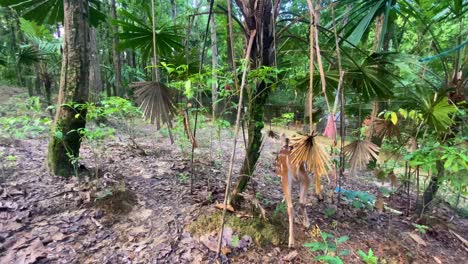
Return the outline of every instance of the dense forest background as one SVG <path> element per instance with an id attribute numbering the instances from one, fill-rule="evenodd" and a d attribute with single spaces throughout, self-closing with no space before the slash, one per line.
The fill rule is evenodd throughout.
<path id="1" fill-rule="evenodd" d="M 251 0 L 170 0 L 0 0 L 0 150 L 1 188 L 0 212 L 7 212 L 0 236 L 1 256 L 9 263 L 37 263 L 64 256 L 68 260 L 85 262 L 83 255 L 65 253 L 54 244 L 77 242 L 81 238 L 62 231 L 63 238 L 52 243 L 34 243 L 33 226 L 42 220 L 34 207 L 59 209 L 47 213 L 57 218 L 65 211 L 83 215 L 105 212 L 112 220 L 95 220 L 104 216 L 89 216 L 101 232 L 120 225 L 138 226 L 150 234 L 156 233 L 152 220 L 163 208 L 172 208 L 164 218 L 168 226 L 158 225 L 157 230 L 171 233 L 164 243 L 148 243 L 133 256 L 135 263 L 166 261 L 183 262 L 230 261 L 246 262 L 283 261 L 341 263 L 406 263 L 421 262 L 454 263 L 467 257 L 468 137 L 466 111 L 468 90 L 466 0 L 429 1 L 425 0 Z M 287 219 L 291 205 L 284 203 L 275 162 L 282 144 L 279 136 L 297 135 L 291 158 L 306 163 L 308 172 L 314 175 L 314 201 L 310 207 L 312 226 L 301 229 L 295 251 L 287 250 Z M 398 249 L 382 240 L 383 228 L 389 238 L 391 224 L 417 244 Z M 101 249 L 89 263 L 107 258 L 111 263 L 120 263 L 136 244 L 127 245 L 122 237 L 111 237 L 126 249 L 117 256 Z M 29 240 L 20 245 L 6 243 L 29 233 Z M 366 234 L 353 234 L 361 220 L 365 223 Z M 17 217 L 27 209 L 27 221 Z M 131 243 L 142 242 L 139 232 Z M 135 220 L 138 211 L 149 214 Z M 198 257 L 180 257 L 189 252 Z M 79 196 L 78 204 L 68 203 Z M 396 236 L 389 240 L 398 241 L 404 238 Z M 57 226 L 49 222 L 41 227 Z M 273 253 L 265 261 L 265 252 Z"/>

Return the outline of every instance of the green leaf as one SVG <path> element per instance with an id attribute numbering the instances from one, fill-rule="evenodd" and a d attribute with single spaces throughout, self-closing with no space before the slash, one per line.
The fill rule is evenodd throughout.
<path id="1" fill-rule="evenodd" d="M 320 261 L 324 261 L 325 263 L 334 264 L 343 264 L 343 262 L 340 257 L 336 256 L 317 256 L 315 259 L 315 260 Z"/>
<path id="2" fill-rule="evenodd" d="M 340 244 L 345 242 L 349 240 L 349 236 L 343 236 L 339 237 L 336 241 L 337 244 Z"/>
<path id="3" fill-rule="evenodd" d="M 397 124 L 398 120 L 397 114 L 395 112 L 391 112 L 391 122 L 395 125 Z"/>
<path id="4" fill-rule="evenodd" d="M 54 137 L 60 140 L 63 140 L 63 132 L 59 130 L 56 130 L 55 133 Z"/>
<path id="5" fill-rule="evenodd" d="M 40 24 L 48 24 L 53 25 L 59 22 L 63 22 L 64 14 L 63 0 L 0 0 L 0 5 L 13 8 L 19 13 L 19 15 L 28 20 L 34 21 Z M 97 26 L 101 21 L 105 21 L 106 15 L 100 11 L 101 5 L 100 0 L 89 0 L 89 17 L 90 21 L 93 26 Z"/>
<path id="6" fill-rule="evenodd" d="M 402 117 L 406 119 L 408 116 L 408 111 L 404 109 L 399 109 L 399 112 Z"/>
<path id="7" fill-rule="evenodd" d="M 363 36 L 368 29 L 371 22 L 373 20 L 377 13 L 379 9 L 382 5 L 384 1 L 383 0 L 379 0 L 374 3 L 374 6 L 371 7 L 368 12 L 361 20 L 357 26 L 348 38 L 348 42 L 355 46 L 360 42 Z"/>

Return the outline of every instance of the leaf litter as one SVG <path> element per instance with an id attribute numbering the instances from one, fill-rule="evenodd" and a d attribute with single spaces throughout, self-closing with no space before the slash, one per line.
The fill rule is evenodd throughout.
<path id="1" fill-rule="evenodd" d="M 215 204 L 222 201 L 223 196 L 225 157 L 221 156 L 221 165 L 203 161 L 195 161 L 194 194 L 190 194 L 189 184 L 178 179 L 178 174 L 190 172 L 190 165 L 181 152 L 165 140 L 146 137 L 135 139 L 148 155 L 139 155 L 130 151 L 125 141 L 117 140 L 106 143 L 103 166 L 100 170 L 104 175 L 97 181 L 87 177 L 66 179 L 49 176 L 43 162 L 46 156 L 47 141 L 42 139 L 32 139 L 4 143 L 0 142 L 1 147 L 17 157 L 17 165 L 6 178 L 0 181 L 0 263 L 213 263 L 215 254 L 213 250 L 218 234 L 212 231 L 197 236 L 187 231 L 187 226 L 192 223 L 200 216 L 216 213 Z M 433 210 L 432 215 L 440 220 L 431 225 L 431 233 L 418 235 L 427 245 L 421 247 L 414 239 L 414 228 L 405 216 L 396 216 L 383 212 L 377 215 L 356 210 L 346 204 L 341 204 L 335 215 L 327 216 L 324 212 L 328 202 L 320 203 L 309 196 L 308 211 L 310 219 L 324 231 L 340 235 L 347 235 L 352 238 L 346 244 L 354 250 L 373 248 L 377 256 L 385 256 L 397 263 L 432 261 L 436 259 L 444 263 L 459 263 L 468 258 L 467 253 L 460 244 L 460 238 L 467 237 L 467 221 L 454 216 L 453 211 L 443 206 Z M 287 241 L 260 246 L 255 243 L 251 237 L 239 234 L 230 227 L 225 227 L 223 241 L 223 253 L 230 258 L 223 257 L 222 262 L 243 263 L 310 263 L 314 255 L 302 247 L 287 249 Z M 282 193 L 271 166 L 275 156 L 276 144 L 267 144 L 261 157 L 246 197 L 255 197 L 256 202 L 269 218 L 274 217 L 286 221 L 285 214 L 281 210 Z M 134 196 L 126 211 L 118 212 L 97 205 L 103 197 L 97 199 L 101 191 L 120 187 Z M 378 187 L 373 185 L 372 173 L 363 173 L 354 178 L 346 177 L 343 188 L 378 193 Z M 313 240 L 309 230 L 298 228 L 298 245 Z M 85 146 L 82 152 L 84 166 L 93 168 L 91 151 Z M 405 199 L 396 197 L 392 201 L 384 201 L 393 208 L 401 210 Z M 229 153 L 229 144 L 214 140 L 213 145 L 223 153 Z M 360 259 L 351 255 L 345 258 L 346 263 L 360 263 Z M 236 171 L 242 162 L 243 156 L 236 156 Z M 236 211 L 237 215 L 251 215 L 250 212 Z M 207 178 L 210 178 L 211 189 L 207 190 Z M 334 187 L 324 182 L 324 190 Z M 206 137 L 206 131 L 201 130 L 199 135 Z M 243 153 L 241 143 L 238 153 Z M 202 152 L 199 159 L 206 158 Z"/>

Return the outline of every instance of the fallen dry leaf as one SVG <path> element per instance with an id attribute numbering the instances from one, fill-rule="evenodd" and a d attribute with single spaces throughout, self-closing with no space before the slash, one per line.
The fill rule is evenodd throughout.
<path id="1" fill-rule="evenodd" d="M 224 209 L 224 204 L 219 203 L 215 205 L 215 208 L 222 210 Z M 232 206 L 228 204 L 226 207 L 226 210 L 230 212 L 234 212 L 235 210 Z"/>
<path id="2" fill-rule="evenodd" d="M 232 252 L 230 248 L 228 247 L 223 247 L 222 246 L 221 251 L 224 255 L 228 255 L 229 254 Z"/>
<path id="3" fill-rule="evenodd" d="M 64 239 L 65 238 L 67 237 L 63 234 L 64 233 L 59 232 L 57 233 L 52 236 L 52 240 L 56 241 L 60 241 Z"/>
<path id="4" fill-rule="evenodd" d="M 201 242 L 210 250 L 216 252 L 217 250 L 217 244 L 215 240 L 216 239 L 213 239 L 211 235 L 207 234 L 200 236 L 200 242 Z"/>
<path id="5" fill-rule="evenodd" d="M 425 241 L 417 234 L 413 233 L 409 233 L 408 231 L 408 235 L 416 242 L 420 245 L 426 246 L 427 245 Z"/>
<path id="6" fill-rule="evenodd" d="M 295 250 L 291 252 L 287 255 L 283 257 L 283 260 L 287 261 L 291 261 L 295 259 L 298 255 L 298 254 L 297 250 Z"/>
<path id="7" fill-rule="evenodd" d="M 47 256 L 46 250 L 43 244 L 39 238 L 35 238 L 34 240 L 30 241 L 30 243 L 21 243 L 21 245 L 15 246 L 9 250 L 8 254 L 5 257 L 0 259 L 1 264 L 2 263 L 27 264 L 37 263 L 35 262 L 39 259 L 44 258 Z"/>

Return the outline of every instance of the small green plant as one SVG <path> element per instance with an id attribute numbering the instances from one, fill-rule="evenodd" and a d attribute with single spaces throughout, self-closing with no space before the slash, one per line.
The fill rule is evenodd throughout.
<path id="1" fill-rule="evenodd" d="M 284 126 L 288 124 L 289 123 L 294 121 L 294 113 L 290 112 L 292 113 L 285 113 L 280 116 L 282 117 L 276 117 L 271 119 L 272 124 L 276 126 Z"/>
<path id="2" fill-rule="evenodd" d="M 239 242 L 240 240 L 238 235 L 236 235 L 232 237 L 231 242 L 231 243 L 234 248 L 238 246 L 239 244 Z"/>
<path id="3" fill-rule="evenodd" d="M 19 139 L 34 138 L 40 135 L 46 134 L 44 132 L 48 131 L 51 122 L 51 118 L 37 118 L 27 115 L 22 116 L 6 117 L 0 117 L 0 136 L 3 135 L 7 136 L 13 139 Z"/>
<path id="4" fill-rule="evenodd" d="M 314 260 L 331 264 L 342 264 L 343 262 L 340 256 L 344 256 L 350 254 L 349 250 L 339 250 L 339 245 L 349 240 L 349 236 L 342 236 L 337 238 L 333 235 L 325 232 L 320 231 L 317 225 L 315 228 L 316 231 L 313 233 L 318 233 L 318 239 L 317 241 L 304 244 L 304 247 L 308 248 L 311 252 L 317 252 L 321 255 L 315 256 Z"/>
<path id="5" fill-rule="evenodd" d="M 365 192 L 357 191 L 343 190 L 342 192 L 344 196 L 346 202 L 347 202 L 357 209 L 373 209 L 374 202 L 376 198 L 375 197 L 375 196 L 369 193 Z"/>
<path id="6" fill-rule="evenodd" d="M 17 158 L 17 157 L 13 155 L 10 155 L 6 156 L 6 161 L 12 162 L 16 162 Z"/>
<path id="7" fill-rule="evenodd" d="M 429 227 L 425 225 L 421 225 L 414 223 L 411 224 L 415 227 L 415 231 L 419 232 L 421 234 L 426 234 L 426 233 L 429 228 Z"/>
<path id="8" fill-rule="evenodd" d="M 377 264 L 378 262 L 378 257 L 374 255 L 372 250 L 370 247 L 367 254 L 361 250 L 358 250 L 358 254 L 359 254 L 364 263 L 369 264 Z"/>
<path id="9" fill-rule="evenodd" d="M 7 155 L 3 152 L 0 151 L 0 168 L 1 176 L 2 178 L 6 178 L 7 174 L 6 175 L 7 170 L 9 170 L 15 167 L 16 167 L 16 165 L 17 157 L 13 155 Z"/>
<path id="10" fill-rule="evenodd" d="M 184 172 L 180 173 L 177 174 L 179 182 L 183 184 L 187 183 L 189 179 L 189 174 Z"/>
<path id="11" fill-rule="evenodd" d="M 326 217 L 329 218 L 335 215 L 336 213 L 336 209 L 334 208 L 328 207 L 326 208 L 325 208 L 324 212 Z"/>
<path id="12" fill-rule="evenodd" d="M 278 203 L 275 208 L 274 213 L 275 215 L 282 214 L 286 214 L 286 203 L 284 202 L 280 202 L 282 203 Z"/>
<path id="13" fill-rule="evenodd" d="M 339 222 L 337 220 L 333 220 L 331 224 L 331 226 L 335 231 L 337 229 Z"/>
<path id="14" fill-rule="evenodd" d="M 79 175 L 79 163 L 81 159 L 79 156 L 75 156 L 74 154 L 69 151 L 67 151 L 66 154 L 69 160 L 73 167 L 75 177 L 78 177 Z"/>

